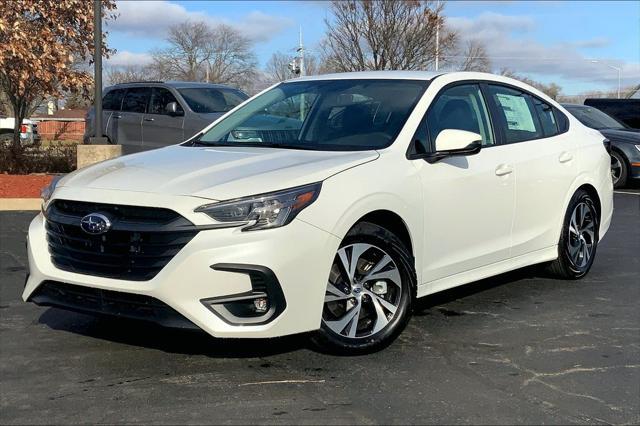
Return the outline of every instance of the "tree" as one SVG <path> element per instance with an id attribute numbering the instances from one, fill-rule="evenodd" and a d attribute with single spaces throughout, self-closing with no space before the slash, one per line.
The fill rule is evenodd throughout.
<path id="1" fill-rule="evenodd" d="M 457 66 L 457 70 L 464 71 L 490 72 L 491 68 L 490 60 L 488 59 L 485 47 L 479 40 L 469 40 L 466 44 L 463 52 L 462 53 L 462 62 Z"/>
<path id="2" fill-rule="evenodd" d="M 406 1 L 360 0 L 334 0 L 331 5 L 333 20 L 326 19 L 327 35 L 323 45 L 324 58 L 327 68 L 338 71 L 387 70 L 415 70 L 426 69 L 434 63 L 436 54 L 436 27 L 440 27 L 439 56 L 444 58 L 454 46 L 456 37 L 454 33 L 446 29 L 441 4 L 437 7 L 433 1 L 414 0 Z"/>
<path id="3" fill-rule="evenodd" d="M 190 81 L 209 81 L 217 83 L 235 84 L 241 86 L 251 80 L 255 73 L 257 61 L 253 52 L 251 42 L 238 31 L 227 25 L 222 24 L 212 28 L 203 22 L 196 22 L 186 21 L 180 24 L 170 27 L 168 36 L 166 40 L 169 44 L 168 48 L 153 52 L 153 66 L 160 77 L 164 79 L 174 79 Z"/>
<path id="4" fill-rule="evenodd" d="M 502 68 L 499 72 L 499 74 L 508 77 L 516 79 L 530 85 L 530 86 L 534 87 L 553 99 L 556 100 L 560 94 L 562 90 L 561 86 L 555 83 L 545 84 L 534 80 L 527 77 L 516 74 L 515 72 L 507 68 Z"/>
<path id="5" fill-rule="evenodd" d="M 155 75 L 156 73 L 153 67 L 137 65 L 126 65 L 122 66 L 115 66 L 109 67 L 106 71 L 106 81 L 108 85 L 112 85 L 136 81 L 143 81 L 158 80 Z"/>
<path id="6" fill-rule="evenodd" d="M 266 64 L 265 68 L 265 72 L 268 79 L 274 82 L 278 82 L 283 81 L 294 77 L 289 67 L 289 63 L 293 60 L 293 57 L 286 54 L 278 51 L 278 52 L 273 53 L 271 57 Z"/>
<path id="7" fill-rule="evenodd" d="M 0 13 L 0 90 L 5 94 L 12 109 L 15 120 L 12 150 L 17 153 L 20 149 L 19 133 L 22 121 L 46 96 L 59 96 L 66 91 L 88 93 L 93 81 L 92 76 L 86 71 L 73 66 L 74 61 L 89 61 L 94 49 L 93 38 L 93 3 L 85 0 L 14 0 L 9 2 L 3 2 Z M 103 17 L 107 19 L 115 19 L 113 12 L 116 7 L 114 0 L 102 0 Z M 103 43 L 103 55 L 108 56 L 112 51 Z"/>

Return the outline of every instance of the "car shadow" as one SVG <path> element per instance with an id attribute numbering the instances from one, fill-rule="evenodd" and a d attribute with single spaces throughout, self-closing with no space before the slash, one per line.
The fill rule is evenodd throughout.
<path id="1" fill-rule="evenodd" d="M 203 355 L 215 358 L 248 358 L 265 357 L 293 352 L 306 349 L 319 351 L 311 344 L 308 333 L 269 339 L 226 339 L 214 338 L 202 331 L 165 328 L 155 324 L 137 320 L 87 315 L 49 307 L 39 318 L 39 323 L 52 329 L 117 343 L 154 349 L 169 353 L 196 355 Z M 414 307 L 414 315 L 419 316 L 427 315 L 429 309 L 494 288 L 536 276 L 541 277 L 540 268 L 527 267 L 444 291 L 419 299 Z"/>

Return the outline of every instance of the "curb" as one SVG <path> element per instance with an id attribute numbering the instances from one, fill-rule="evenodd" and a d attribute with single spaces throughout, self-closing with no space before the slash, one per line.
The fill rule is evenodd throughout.
<path id="1" fill-rule="evenodd" d="M 0 198 L 0 211 L 30 211 L 34 210 L 37 211 L 41 209 L 42 202 L 42 198 Z"/>

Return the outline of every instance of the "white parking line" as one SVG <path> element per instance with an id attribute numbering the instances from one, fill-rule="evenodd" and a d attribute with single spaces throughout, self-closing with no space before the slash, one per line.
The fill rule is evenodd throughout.
<path id="1" fill-rule="evenodd" d="M 633 192 L 619 191 L 614 191 L 614 193 L 619 194 L 633 195 L 640 196 L 640 193 Z"/>

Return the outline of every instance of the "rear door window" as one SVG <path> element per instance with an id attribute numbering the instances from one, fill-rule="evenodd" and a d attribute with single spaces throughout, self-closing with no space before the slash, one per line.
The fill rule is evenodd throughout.
<path id="1" fill-rule="evenodd" d="M 150 88 L 135 87 L 128 89 L 124 98 L 122 107 L 122 111 L 140 113 L 145 113 L 151 92 Z"/>
<path id="2" fill-rule="evenodd" d="M 537 115 L 532 97 L 524 92 L 502 86 L 494 85 L 489 85 L 489 92 L 498 109 L 503 126 L 505 137 L 507 143 L 514 143 L 526 141 L 544 137 Z"/>
<path id="3" fill-rule="evenodd" d="M 548 137 L 557 135 L 559 133 L 556 119 L 554 115 L 554 108 L 550 105 L 537 98 L 533 97 L 533 101 L 537 115 L 540 121 L 541 126 L 544 137 Z"/>
<path id="4" fill-rule="evenodd" d="M 102 106 L 103 110 L 119 111 L 121 108 L 122 101 L 125 93 L 125 89 L 115 89 L 106 93 L 103 99 Z"/>

